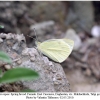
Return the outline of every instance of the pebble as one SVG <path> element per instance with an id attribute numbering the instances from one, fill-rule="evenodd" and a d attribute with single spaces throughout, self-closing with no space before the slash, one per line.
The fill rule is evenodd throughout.
<path id="1" fill-rule="evenodd" d="M 2 41 L 4 40 L 0 38 L 0 43 L 4 42 Z"/>
<path id="2" fill-rule="evenodd" d="M 61 76 L 58 74 L 56 76 L 57 80 L 62 80 Z"/>
<path id="3" fill-rule="evenodd" d="M 43 56 L 43 59 L 45 64 L 49 64 L 49 59 L 47 57 Z"/>
<path id="4" fill-rule="evenodd" d="M 36 25 L 31 25 L 30 30 L 34 32 L 34 27 L 36 31 L 37 36 L 38 35 L 42 35 L 45 34 L 46 31 L 50 31 L 53 30 L 55 24 L 56 23 L 52 20 L 48 21 L 45 21 L 40 23 L 34 24 Z M 33 33 L 32 32 L 32 34 L 33 34 Z"/>
<path id="5" fill-rule="evenodd" d="M 35 61 L 35 56 L 34 56 L 29 59 L 33 62 Z"/>
<path id="6" fill-rule="evenodd" d="M 7 41 L 7 45 L 12 45 L 12 42 L 11 41 Z"/>
<path id="7" fill-rule="evenodd" d="M 30 49 L 26 48 L 22 51 L 22 55 L 29 55 L 28 52 L 29 50 Z"/>
<path id="8" fill-rule="evenodd" d="M 22 62 L 22 60 L 18 60 L 17 63 L 17 64 L 21 64 Z"/>
<path id="9" fill-rule="evenodd" d="M 53 66 L 53 64 L 50 60 L 49 62 L 49 66 Z"/>
<path id="10" fill-rule="evenodd" d="M 23 41 L 25 41 L 25 38 L 23 34 L 19 35 L 21 34 L 17 34 L 16 36 L 16 40 L 18 40 L 18 42 Z"/>
<path id="11" fill-rule="evenodd" d="M 32 48 L 26 48 L 22 51 L 22 55 L 30 55 L 31 57 L 37 55 L 38 55 L 38 53 L 36 49 Z"/>
<path id="12" fill-rule="evenodd" d="M 92 73 L 90 69 L 88 67 L 85 72 L 85 75 L 90 76 L 91 76 Z"/>
<path id="13" fill-rule="evenodd" d="M 11 65 L 7 65 L 9 64 L 5 65 L 4 66 L 6 70 L 8 70 L 12 68 Z"/>
<path id="14" fill-rule="evenodd" d="M 8 33 L 6 36 L 6 39 L 11 39 L 13 34 L 12 33 Z"/>
<path id="15" fill-rule="evenodd" d="M 6 38 L 6 35 L 8 34 L 2 33 L 0 34 L 0 38 Z"/>
<path id="16" fill-rule="evenodd" d="M 94 37 L 100 37 L 100 26 L 98 25 L 96 25 L 92 27 L 91 31 L 91 35 Z"/>
<path id="17" fill-rule="evenodd" d="M 65 37 L 74 41 L 74 46 L 73 50 L 77 50 L 75 51 L 79 50 L 80 46 L 81 48 L 82 42 L 80 37 L 79 37 L 74 29 L 68 29 L 66 32 L 66 33 Z"/>
<path id="18" fill-rule="evenodd" d="M 60 83 L 58 81 L 54 81 L 54 85 L 59 85 Z"/>

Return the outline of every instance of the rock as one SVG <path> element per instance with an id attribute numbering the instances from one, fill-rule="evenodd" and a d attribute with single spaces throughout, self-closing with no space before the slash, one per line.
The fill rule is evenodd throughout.
<path id="1" fill-rule="evenodd" d="M 60 1 L 56 2 L 57 1 L 49 1 L 51 2 L 45 1 L 29 1 L 31 2 L 25 1 L 27 2 L 19 1 L 11 1 L 13 2 L 5 1 L 6 2 L 0 1 L 0 14 L 1 12 L 0 21 L 1 19 L 0 24 L 4 26 L 4 28 L 2 29 L 0 29 L 0 32 L 8 33 L 11 32 L 19 34 L 24 33 L 25 36 L 28 44 L 29 43 L 31 42 L 29 38 L 27 38 L 27 34 L 31 35 L 30 34 L 30 26 L 37 23 L 50 20 L 53 20 L 57 22 L 63 23 L 65 19 L 66 11 L 65 13 L 65 8 L 64 4 Z M 50 29 L 49 32 L 51 32 Z"/>
<path id="2" fill-rule="evenodd" d="M 91 31 L 91 35 L 94 37 L 100 37 L 100 26 L 98 25 L 96 25 L 92 27 Z"/>
<path id="3" fill-rule="evenodd" d="M 81 53 L 87 54 L 86 53 L 89 47 L 94 45 L 97 44 L 98 40 L 97 38 L 88 38 L 87 40 L 83 42 L 80 50 L 78 51 Z"/>
<path id="4" fill-rule="evenodd" d="M 2 41 L 4 40 L 0 38 L 0 43 L 4 42 Z"/>
<path id="5" fill-rule="evenodd" d="M 67 18 L 66 21 L 66 25 L 68 25 L 72 23 L 76 20 L 77 20 L 78 17 L 77 16 L 73 11 L 71 8 L 70 8 L 68 12 Z"/>
<path id="6" fill-rule="evenodd" d="M 36 2 L 38 1 L 34 2 L 33 6 L 32 4 L 31 7 L 29 10 L 29 15 L 36 20 L 41 21 L 48 20 L 52 20 L 50 19 L 60 22 L 64 21 L 66 13 L 65 11 L 65 7 L 61 1 L 55 2 L 57 1 L 49 1 L 51 2 L 45 1 L 40 2 L 42 1 Z"/>
<path id="7" fill-rule="evenodd" d="M 85 75 L 90 76 L 92 75 L 92 73 L 90 69 L 88 67 L 84 73 Z"/>
<path id="8" fill-rule="evenodd" d="M 11 32 L 15 32 L 15 26 L 16 26 L 19 19 L 19 17 L 20 17 L 25 14 L 26 10 L 27 12 L 27 7 L 23 4 L 20 2 L 12 2 L 14 1 L 10 2 L 9 1 L 3 2 L 1 0 L 0 4 L 0 8 L 1 16 L 0 15 L 1 23 L 0 24 L 4 26 L 4 32 L 8 32 L 6 33 Z"/>
<path id="9" fill-rule="evenodd" d="M 11 41 L 13 45 L 11 46 L 7 44 L 7 40 L 8 41 L 6 38 L 8 34 L 6 34 L 5 39 L 6 40 L 1 43 L 0 42 L 0 47 L 3 47 L 1 48 L 0 49 L 1 50 L 2 50 L 7 53 L 8 53 L 8 54 L 11 58 L 13 60 L 12 67 L 14 67 L 14 68 L 19 66 L 20 68 L 20 66 L 24 67 L 29 68 L 38 72 L 40 76 L 39 79 L 32 81 L 21 81 L 21 82 L 25 88 L 26 90 L 26 88 L 37 91 L 38 92 L 69 92 L 69 84 L 65 74 L 61 65 L 57 63 L 55 63 L 51 61 L 49 61 L 49 59 L 47 57 L 41 56 L 35 48 L 27 48 L 27 47 L 24 40 L 22 35 L 19 35 L 11 34 L 12 37 L 14 35 L 14 38 L 8 40 L 10 41 Z M 19 43 L 18 48 L 20 49 L 14 49 L 12 48 L 16 43 Z M 19 63 L 16 61 L 21 60 L 21 64 L 19 61 Z M 31 59 L 31 57 L 34 57 L 34 59 Z M 1 37 L 3 35 L 2 33 Z M 23 42 L 21 41 L 22 40 L 23 40 Z M 56 86 L 55 84 L 56 82 Z"/>
<path id="10" fill-rule="evenodd" d="M 73 40 L 74 42 L 74 46 L 73 50 L 74 50 L 78 51 L 82 44 L 82 42 L 80 38 L 76 33 L 75 30 L 71 29 L 68 29 L 66 32 L 66 36 L 65 37 Z"/>
<path id="11" fill-rule="evenodd" d="M 76 32 L 79 32 L 84 30 L 88 33 L 92 32 L 91 31 L 92 25 L 93 27 L 94 18 L 93 5 L 91 1 L 83 1 L 81 2 L 77 1 L 73 1 L 75 2 L 70 2 L 70 8 L 68 9 L 70 9 L 67 15 L 69 16 L 66 16 L 66 23 L 67 27 L 70 26 L 76 30 Z"/>
<path id="12" fill-rule="evenodd" d="M 85 43 L 90 46 L 91 45 L 95 45 L 97 42 L 98 41 L 97 38 L 90 38 L 88 39 L 87 39 Z"/>
<path id="13" fill-rule="evenodd" d="M 9 64 L 5 65 L 4 66 L 6 70 L 8 70 L 12 68 L 11 65 L 7 65 Z"/>
<path id="14" fill-rule="evenodd" d="M 45 21 L 40 23 L 34 24 L 36 25 L 31 25 L 30 28 L 31 32 L 32 30 L 31 36 L 35 35 L 34 34 L 34 28 L 36 31 L 36 35 L 44 35 L 47 31 L 48 33 L 52 32 L 53 28 L 54 28 L 55 22 L 51 20 L 52 21 Z"/>

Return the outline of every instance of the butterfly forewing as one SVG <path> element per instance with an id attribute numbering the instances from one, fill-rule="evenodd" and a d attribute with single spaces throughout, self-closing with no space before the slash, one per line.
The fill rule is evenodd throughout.
<path id="1" fill-rule="evenodd" d="M 37 47 L 43 54 L 47 56 L 53 60 L 57 62 L 61 62 L 60 63 L 64 61 L 70 54 L 72 50 L 72 49 L 69 44 L 64 41 L 66 40 L 60 39 L 52 39 L 48 40 L 39 44 L 38 46 L 37 44 Z"/>

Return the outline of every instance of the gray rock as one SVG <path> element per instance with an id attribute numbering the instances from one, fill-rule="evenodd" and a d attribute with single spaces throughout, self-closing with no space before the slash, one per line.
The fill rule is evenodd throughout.
<path id="1" fill-rule="evenodd" d="M 43 20 L 41 21 L 48 20 L 55 20 L 59 22 L 60 22 L 64 21 L 66 13 L 65 11 L 65 7 L 61 1 L 56 1 L 58 2 L 54 1 L 49 1 L 51 2 L 45 1 L 41 1 L 43 2 L 39 1 L 39 2 L 35 1 L 34 4 L 33 6 L 32 4 L 33 9 L 29 9 L 29 13 L 31 17 L 32 16 L 34 19 L 38 20 L 37 19 L 40 21 Z"/>
<path id="2" fill-rule="evenodd" d="M 97 43 L 98 39 L 96 38 L 90 38 L 86 40 L 85 43 L 90 46 L 91 45 L 95 45 Z"/>
<path id="3" fill-rule="evenodd" d="M 61 1 L 55 2 L 57 1 L 49 1 L 51 2 L 45 1 L 24 1 L 26 2 L 20 1 L 11 1 L 13 2 L 8 1 L 2 2 L 4 1 L 0 1 L 0 14 L 1 12 L 0 19 L 0 24 L 4 26 L 5 26 L 5 27 L 3 32 L 7 32 L 6 33 L 10 32 L 14 32 L 18 34 L 20 33 L 24 33 L 25 37 L 28 33 L 30 36 L 30 32 L 29 27 L 36 22 L 51 20 L 55 20 L 55 21 L 63 23 L 62 22 L 64 21 L 66 13 L 65 12 L 65 7 Z"/>
<path id="4" fill-rule="evenodd" d="M 94 17 L 94 11 L 93 6 L 91 1 L 80 1 L 82 2 L 78 1 L 73 1 L 75 2 L 70 2 L 71 4 L 70 9 L 68 13 L 68 15 L 66 19 L 66 23 L 68 27 L 68 24 L 70 26 L 76 30 L 77 32 L 85 30 L 86 32 L 90 33 L 91 31 L 92 25 L 93 27 Z"/>
<path id="5" fill-rule="evenodd" d="M 13 66 L 11 67 L 21 66 L 29 68 L 38 72 L 40 76 L 39 79 L 32 81 L 22 81 L 22 84 L 29 89 L 36 90 L 34 91 L 41 92 L 68 92 L 69 90 L 69 84 L 65 74 L 63 70 L 63 69 L 60 64 L 49 61 L 49 59 L 47 57 L 41 56 L 35 48 L 27 48 L 25 42 L 25 38 L 23 38 L 23 35 L 19 35 L 11 34 L 10 32 L 10 34 L 12 38 L 10 39 L 7 38 L 6 40 L 1 43 L 0 44 L 0 48 L 1 46 L 0 50 L 4 51 L 4 52 L 8 53 L 8 55 L 12 58 L 13 62 Z M 4 39 L 2 38 L 4 35 L 6 39 L 7 35 L 9 38 L 9 35 L 7 34 L 3 34 L 3 32 L 0 36 L 0 38 Z M 17 46 L 19 47 L 12 48 L 15 44 L 19 44 Z M 31 59 L 31 57 L 34 57 L 34 60 Z M 18 63 L 19 62 L 21 63 Z"/>
<path id="6" fill-rule="evenodd" d="M 76 33 L 75 30 L 71 29 L 68 29 L 66 32 L 66 36 L 65 37 L 73 40 L 74 42 L 74 46 L 73 50 L 79 50 L 80 46 L 81 48 L 82 42 L 80 38 Z"/>
<path id="7" fill-rule="evenodd" d="M 55 23 L 55 22 L 51 20 L 52 21 L 45 21 L 40 23 L 34 24 L 36 25 L 31 25 L 30 30 L 32 31 L 31 36 L 33 35 L 34 29 L 36 30 L 36 34 L 39 35 L 43 35 L 47 32 L 51 32 L 53 30 Z"/>
<path id="8" fill-rule="evenodd" d="M 100 37 L 100 25 L 96 25 L 94 26 L 93 26 L 91 30 L 91 35 L 94 37 L 98 37 L 96 38 Z"/>

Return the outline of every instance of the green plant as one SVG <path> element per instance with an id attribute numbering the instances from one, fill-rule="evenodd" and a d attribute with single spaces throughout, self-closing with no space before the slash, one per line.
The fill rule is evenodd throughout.
<path id="1" fill-rule="evenodd" d="M 38 74 L 38 73 L 28 68 L 18 67 L 20 68 L 16 67 L 18 68 L 13 68 L 5 72 L 3 75 L 0 79 L 0 83 L 10 83 L 15 82 L 21 80 L 30 80 L 37 79 L 39 75 Z"/>
<path id="2" fill-rule="evenodd" d="M 0 51 L 0 60 L 5 61 L 3 62 L 11 63 L 12 62 L 10 58 L 7 54 L 2 51 Z"/>
<path id="3" fill-rule="evenodd" d="M 39 76 L 39 74 L 33 70 L 32 70 L 28 68 L 20 67 L 15 67 L 17 68 L 13 68 L 7 71 L 2 75 L 2 71 L 0 69 L 0 75 L 3 77 L 0 77 L 0 84 L 3 83 L 10 83 L 22 80 L 33 80 L 38 78 Z M 5 61 L 3 62 L 11 63 L 12 62 L 9 56 L 5 53 L 1 51 L 0 52 L 0 60 Z M 35 92 L 32 90 L 23 90 L 25 93 L 25 91 L 28 92 L 33 92 L 31 91 Z"/>
<path id="4" fill-rule="evenodd" d="M 0 28 L 4 28 L 4 26 L 0 25 Z"/>

